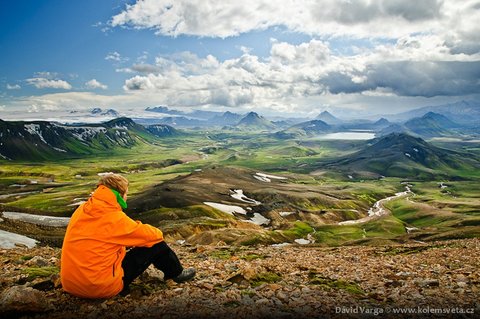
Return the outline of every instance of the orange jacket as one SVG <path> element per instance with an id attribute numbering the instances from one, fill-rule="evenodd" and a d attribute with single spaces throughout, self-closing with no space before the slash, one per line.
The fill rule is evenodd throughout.
<path id="1" fill-rule="evenodd" d="M 153 226 L 132 220 L 121 209 L 113 192 L 101 184 L 86 203 L 82 204 L 73 214 L 69 223 L 63 243 L 61 261 L 61 278 L 63 289 L 76 296 L 88 298 L 108 298 L 117 294 L 123 289 L 123 270 L 121 265 L 126 253 L 126 246 L 142 246 L 149 247 L 163 240 L 163 233 Z"/>

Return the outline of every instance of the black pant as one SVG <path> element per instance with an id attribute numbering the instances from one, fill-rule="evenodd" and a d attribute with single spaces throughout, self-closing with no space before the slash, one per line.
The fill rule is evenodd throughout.
<path id="1" fill-rule="evenodd" d="M 164 273 L 164 278 L 167 279 L 175 278 L 182 273 L 183 268 L 175 252 L 163 241 L 149 247 L 136 247 L 129 250 L 122 262 L 122 267 L 124 271 L 124 275 L 123 279 L 124 287 L 122 292 L 127 292 L 131 282 L 140 275 L 152 264 Z"/>

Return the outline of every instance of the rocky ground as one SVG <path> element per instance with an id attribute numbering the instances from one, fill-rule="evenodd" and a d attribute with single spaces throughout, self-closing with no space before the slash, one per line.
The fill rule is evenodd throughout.
<path id="1" fill-rule="evenodd" d="M 0 275 L 0 317 L 49 318 L 312 318 L 320 317 L 335 318 L 480 318 L 480 239 L 370 247 L 362 246 L 331 248 L 293 245 L 282 247 L 263 246 L 257 247 L 197 246 L 172 244 L 185 266 L 197 267 L 196 280 L 178 285 L 172 281 L 163 281 L 161 272 L 151 269 L 134 282 L 130 295 L 123 297 L 119 296 L 106 300 L 87 300 L 74 297 L 62 291 L 58 275 L 60 249 L 44 247 L 1 250 L 0 261 L 3 271 Z"/>

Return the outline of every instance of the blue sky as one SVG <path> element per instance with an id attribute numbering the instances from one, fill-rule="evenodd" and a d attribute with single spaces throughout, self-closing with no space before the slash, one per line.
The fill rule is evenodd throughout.
<path id="1" fill-rule="evenodd" d="M 197 108 L 241 112 L 253 110 L 266 114 L 282 114 L 288 116 L 309 116 L 327 108 L 338 115 L 392 113 L 420 106 L 446 103 L 466 99 L 478 99 L 480 91 L 480 4 L 476 1 L 431 0 L 419 1 L 356 0 L 346 1 L 300 1 L 286 0 L 280 3 L 272 0 L 221 1 L 213 0 L 65 1 L 55 0 L 35 1 L 2 1 L 0 19 L 0 118 L 18 117 L 25 113 L 31 118 L 73 110 L 87 110 L 94 107 L 113 108 L 128 114 L 139 112 L 148 106 L 163 105 L 179 109 Z"/>

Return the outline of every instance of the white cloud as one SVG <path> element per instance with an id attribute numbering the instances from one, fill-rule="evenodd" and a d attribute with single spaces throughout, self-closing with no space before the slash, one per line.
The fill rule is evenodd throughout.
<path id="1" fill-rule="evenodd" d="M 17 84 L 12 84 L 14 85 L 7 84 L 6 87 L 9 90 L 16 90 L 21 88 L 21 86 Z"/>
<path id="2" fill-rule="evenodd" d="M 401 1 L 383 0 L 302 0 L 283 0 L 280 5 L 277 1 L 269 0 L 221 1 L 215 0 L 138 0 L 135 4 L 129 5 L 120 13 L 112 17 L 110 26 L 128 26 L 138 29 L 155 29 L 157 34 L 170 36 L 189 35 L 205 37 L 229 37 L 256 30 L 261 30 L 276 26 L 283 26 L 291 30 L 313 35 L 339 36 L 396 38 L 418 33 L 427 33 L 441 35 L 451 49 L 461 53 L 473 53 L 480 50 L 479 29 L 480 11 L 476 0 L 457 1 L 453 0 L 405 0 Z"/>
<path id="3" fill-rule="evenodd" d="M 109 52 L 105 58 L 105 60 L 121 61 L 121 57 L 119 53 L 117 52 L 111 52 L 110 54 Z"/>
<path id="4" fill-rule="evenodd" d="M 72 87 L 69 83 L 63 80 L 59 80 L 46 78 L 42 77 L 36 77 L 27 79 L 26 80 L 27 83 L 33 85 L 37 88 L 43 89 L 46 88 L 64 89 L 67 90 L 71 89 Z"/>
<path id="5" fill-rule="evenodd" d="M 34 77 L 40 78 L 53 79 L 57 78 L 60 75 L 56 72 L 40 71 L 42 72 L 36 72 L 34 73 Z"/>
<path id="6" fill-rule="evenodd" d="M 56 111 L 59 117 L 63 114 L 75 110 L 88 110 L 95 106 L 103 108 L 127 109 L 139 105 L 143 105 L 145 96 L 140 97 L 133 95 L 106 95 L 96 94 L 92 92 L 64 92 L 60 93 L 52 93 L 39 96 L 27 96 L 13 99 L 7 104 L 12 111 L 4 116 L 11 118 L 22 118 L 23 112 L 37 113 L 38 118 L 43 118 L 52 116 L 52 111 Z"/>
<path id="7" fill-rule="evenodd" d="M 260 112 L 286 112 L 292 115 L 307 114 L 320 107 L 340 108 L 346 114 L 348 110 L 363 110 L 367 104 L 370 111 L 379 110 L 394 113 L 403 108 L 421 104 L 432 104 L 436 101 L 442 102 L 479 95 L 480 89 L 480 55 L 453 54 L 439 36 L 419 34 L 400 38 L 395 42 L 381 42 L 372 48 L 363 48 L 347 56 L 336 53 L 328 41 L 312 40 L 296 45 L 272 39 L 269 57 L 262 58 L 246 51 L 239 57 L 221 61 L 211 55 L 200 57 L 190 52 L 184 52 L 156 57 L 154 64 L 135 64 L 125 69 L 137 73 L 126 79 L 123 87 L 125 94 L 108 96 L 84 92 L 59 93 L 26 98 L 18 104 L 33 106 L 42 112 L 48 109 L 70 109 L 75 106 L 90 107 L 94 105 L 119 108 L 140 107 L 151 105 L 168 105 L 172 107 L 236 108 L 238 112 L 254 109 Z"/>
<path id="8" fill-rule="evenodd" d="M 160 69 L 158 66 L 145 63 L 139 63 L 141 64 L 136 64 L 132 65 L 131 69 L 129 69 L 133 72 L 146 73 L 156 73 L 161 71 L 161 67 Z"/>
<path id="9" fill-rule="evenodd" d="M 32 104 L 28 109 L 28 111 L 26 112 L 31 113 L 38 113 L 39 111 L 38 106 L 36 104 Z"/>
<path id="10" fill-rule="evenodd" d="M 130 68 L 117 68 L 116 67 L 115 72 L 120 73 L 135 73 L 135 71 Z"/>
<path id="11" fill-rule="evenodd" d="M 141 55 L 136 58 L 137 62 L 141 64 L 146 63 L 147 60 L 149 56 L 149 52 L 145 51 L 143 51 Z"/>
<path id="12" fill-rule="evenodd" d="M 140 63 L 121 70 L 137 74 L 125 81 L 124 90 L 130 95 L 156 97 L 166 104 L 180 106 L 206 106 L 213 105 L 248 108 L 259 106 L 274 109 L 301 110 L 323 98 L 338 104 L 360 105 L 352 101 L 343 103 L 352 97 L 363 101 L 367 99 L 424 99 L 458 97 L 477 95 L 480 89 L 480 4 L 475 0 L 456 1 L 452 0 L 406 0 L 402 1 L 382 0 L 284 0 L 280 6 L 276 0 L 219 1 L 215 0 L 137 0 L 111 19 L 110 25 L 143 29 L 154 29 L 158 35 L 171 36 L 187 35 L 223 38 L 277 26 L 309 35 L 313 40 L 295 45 L 272 39 L 270 55 L 264 58 L 254 55 L 249 48 L 239 46 L 242 56 L 221 62 L 211 55 L 203 59 L 187 51 L 170 56 L 157 56 L 154 64 Z M 333 43 L 342 40 L 350 51 L 341 55 Z M 354 48 L 349 41 L 360 38 L 367 45 Z"/>
<path id="13" fill-rule="evenodd" d="M 264 59 L 246 52 L 240 57 L 220 62 L 213 55 L 202 59 L 192 53 L 186 52 L 172 56 L 157 57 L 155 66 L 147 75 L 137 75 L 125 81 L 124 90 L 137 96 L 158 96 L 164 104 L 178 106 L 206 106 L 210 105 L 247 108 L 257 106 L 274 109 L 300 109 L 321 97 L 338 95 L 345 98 L 345 95 L 369 97 L 379 96 L 390 97 L 410 97 L 459 96 L 477 94 L 480 90 L 478 79 L 480 74 L 480 55 L 451 54 L 445 44 L 437 36 L 425 35 L 402 37 L 394 44 L 380 44 L 372 49 L 360 51 L 355 55 L 341 56 L 333 54 L 329 42 L 314 40 L 296 45 L 273 40 L 269 57 Z"/>
<path id="14" fill-rule="evenodd" d="M 103 84 L 95 79 L 91 79 L 85 83 L 86 88 L 91 89 L 104 89 L 104 90 L 108 88 L 107 85 Z"/>
<path id="15" fill-rule="evenodd" d="M 265 57 L 257 56 L 254 49 L 238 46 L 241 56 L 222 61 L 214 55 L 200 57 L 190 52 L 177 52 L 171 55 L 158 55 L 153 60 L 144 52 L 127 66 L 127 59 L 114 50 L 104 58 L 113 62 L 117 72 L 131 74 L 122 87 L 126 94 L 111 96 L 73 92 L 44 95 L 45 101 L 37 101 L 33 97 L 21 102 L 44 109 L 52 104 L 62 108 L 75 105 L 125 106 L 168 105 L 173 107 L 238 108 L 242 110 L 283 111 L 293 114 L 306 113 L 317 107 L 339 107 L 358 111 L 368 105 L 375 109 L 391 107 L 392 113 L 406 107 L 450 101 L 460 98 L 479 97 L 480 87 L 480 6 L 477 1 L 427 0 L 423 1 L 351 0 L 300 1 L 294 0 L 277 1 L 257 0 L 234 1 L 194 0 L 143 0 L 127 6 L 124 11 L 111 19 L 111 26 L 128 26 L 139 29 L 152 28 L 160 35 L 176 36 L 189 35 L 208 37 L 227 37 L 276 26 L 310 35 L 312 40 L 302 43 L 293 44 L 272 39 L 270 53 Z M 57 74 L 45 72 L 34 77 L 44 81 L 59 81 Z M 345 43 L 348 53 L 339 53 L 339 47 Z M 354 39 L 362 38 L 355 48 L 349 44 Z M 28 83 L 41 85 L 38 80 Z"/>
<path id="16" fill-rule="evenodd" d="M 153 86 L 151 79 L 150 81 L 150 76 L 145 77 L 141 76 L 136 76 L 127 80 L 126 80 L 124 88 L 126 90 L 134 91 L 137 90 L 146 90 L 150 88 L 154 88 L 154 84 Z"/>
<path id="17" fill-rule="evenodd" d="M 108 53 L 106 57 L 105 56 L 105 60 L 108 60 L 117 62 L 121 63 L 126 62 L 130 59 L 129 58 L 121 56 L 121 54 L 115 51 L 113 52 Z"/>

